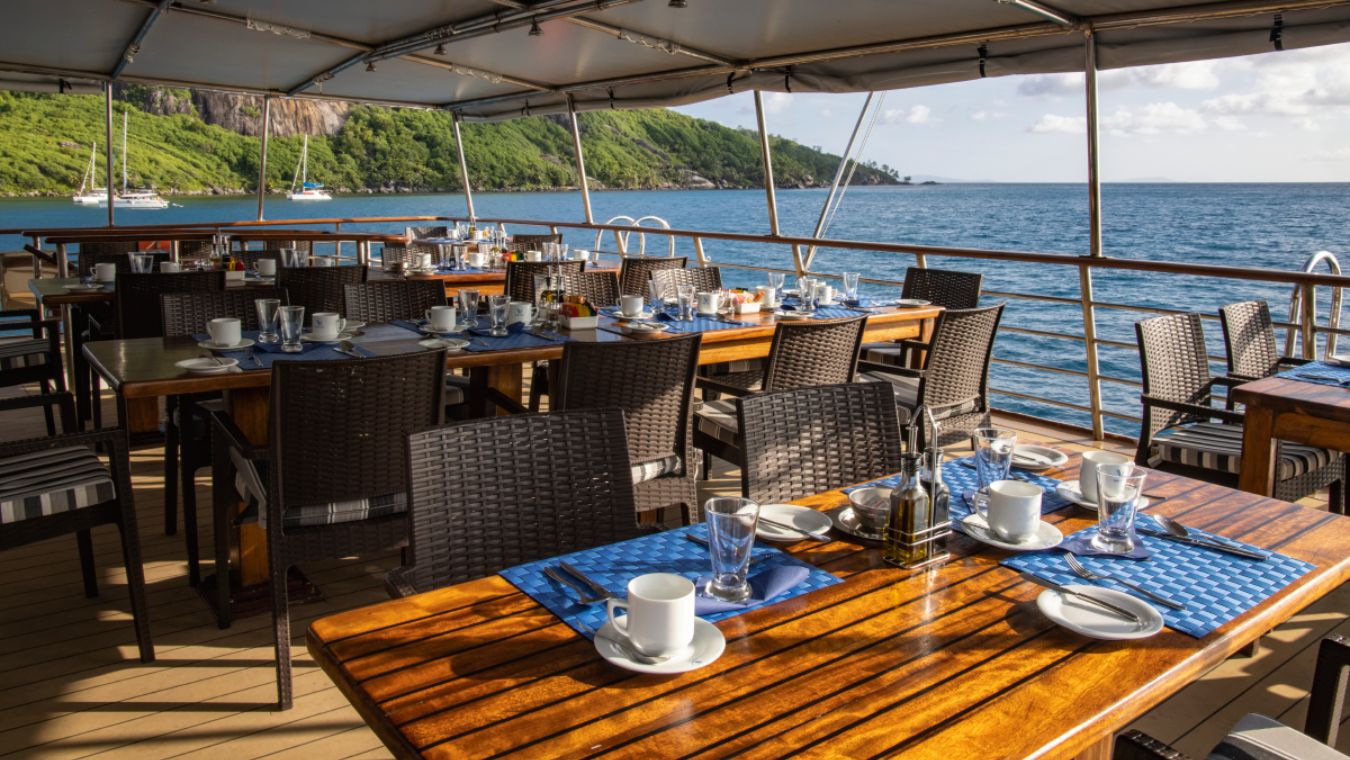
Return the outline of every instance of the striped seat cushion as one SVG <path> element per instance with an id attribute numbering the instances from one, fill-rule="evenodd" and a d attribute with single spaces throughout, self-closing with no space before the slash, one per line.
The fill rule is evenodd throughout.
<path id="1" fill-rule="evenodd" d="M 33 367 L 47 364 L 47 353 L 50 347 L 48 341 L 41 339 L 26 339 L 12 342 L 0 343 L 0 367 L 9 368 Z"/>
<path id="2" fill-rule="evenodd" d="M 300 506 L 286 509 L 283 518 L 284 528 L 295 528 L 328 525 L 374 518 L 407 512 L 406 493 L 398 493 L 333 503 Z M 244 515 L 244 522 L 257 522 L 261 527 L 266 528 L 266 492 L 262 472 L 265 468 L 245 458 L 232 448 L 230 455 L 236 470 L 235 487 L 241 499 L 251 503 Z"/>
<path id="3" fill-rule="evenodd" d="M 454 375 L 446 375 L 445 382 L 444 401 L 445 405 L 455 405 L 464 403 L 467 395 L 467 391 L 469 387 L 469 377 Z"/>
<path id="4" fill-rule="evenodd" d="M 89 448 L 75 446 L 46 450 L 0 459 L 0 525 L 74 510 L 106 502 L 115 498 L 116 492 L 110 473 L 95 454 Z"/>
<path id="5" fill-rule="evenodd" d="M 1242 425 L 1204 422 L 1179 426 L 1161 431 L 1153 436 L 1153 450 L 1149 461 L 1155 465 L 1162 462 L 1218 471 L 1235 475 L 1241 472 Z M 1275 478 L 1282 482 L 1328 466 L 1337 455 L 1329 450 L 1284 442 L 1280 446 Z"/>
<path id="6" fill-rule="evenodd" d="M 679 472 L 683 463 L 678 455 L 673 454 L 669 456 L 637 463 L 631 466 L 632 476 L 634 484 L 645 482 L 669 474 Z"/>
<path id="7" fill-rule="evenodd" d="M 908 424 L 912 414 L 919 404 L 918 398 L 920 379 L 893 373 L 868 371 L 860 373 L 857 378 L 859 382 L 890 382 L 894 391 L 901 425 Z M 955 404 L 943 407 L 934 412 L 934 418 L 939 420 L 979 411 L 982 407 L 980 396 L 975 396 Z"/>
<path id="8" fill-rule="evenodd" d="M 738 445 L 739 429 L 735 399 L 723 399 L 715 401 L 705 402 L 695 413 L 697 430 L 715 439 L 731 445 Z"/>
<path id="9" fill-rule="evenodd" d="M 751 370 L 750 371 L 725 373 L 713 376 L 714 380 L 718 383 L 724 384 L 750 392 L 760 391 L 763 386 L 763 370 Z"/>

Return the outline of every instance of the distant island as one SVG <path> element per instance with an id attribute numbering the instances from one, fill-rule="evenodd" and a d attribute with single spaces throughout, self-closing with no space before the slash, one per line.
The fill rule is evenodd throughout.
<path id="1" fill-rule="evenodd" d="M 309 133 L 309 177 L 343 193 L 457 192 L 461 187 L 449 112 L 420 109 L 392 109 L 323 100 L 274 100 L 267 177 L 269 192 L 284 192 L 290 185 L 304 134 Z M 151 187 L 172 195 L 225 195 L 256 192 L 262 99 L 226 93 L 119 85 L 115 91 L 115 113 L 130 110 L 131 185 Z M 604 111 L 579 114 L 589 181 L 594 189 L 759 188 L 762 179 L 757 134 L 663 109 L 634 111 Z M 88 165 L 91 143 L 98 142 L 97 177 L 104 178 L 104 102 L 101 96 L 0 92 L 0 197 L 71 195 Z M 462 130 L 474 190 L 529 191 L 577 187 L 570 133 L 560 117 L 528 117 L 497 123 L 465 123 Z M 840 157 L 779 137 L 772 137 L 775 179 L 780 187 L 829 186 Z M 916 185 L 890 167 L 869 162 L 857 167 L 853 185 Z"/>

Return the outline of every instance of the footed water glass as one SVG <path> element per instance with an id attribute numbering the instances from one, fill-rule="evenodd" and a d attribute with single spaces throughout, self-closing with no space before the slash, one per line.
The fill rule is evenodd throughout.
<path id="1" fill-rule="evenodd" d="M 488 309 L 491 325 L 490 335 L 501 337 L 508 335 L 507 325 L 510 302 L 510 297 L 506 295 L 490 295 Z"/>
<path id="2" fill-rule="evenodd" d="M 476 289 L 459 289 L 458 296 L 460 302 L 461 312 L 465 320 L 471 328 L 476 326 L 480 297 L 480 292 Z"/>
<path id="3" fill-rule="evenodd" d="M 677 299 L 679 311 L 679 319 L 682 321 L 694 321 L 696 289 L 694 285 L 677 285 Z"/>
<path id="4" fill-rule="evenodd" d="M 1012 430 L 987 427 L 976 428 L 972 435 L 975 447 L 975 459 L 977 479 L 977 488 L 974 500 L 977 511 L 983 516 L 987 516 L 989 485 L 997 481 L 1009 479 L 1013 452 L 1016 444 L 1016 432 Z"/>
<path id="5" fill-rule="evenodd" d="M 258 316 L 259 328 L 258 343 L 274 343 L 278 341 L 277 327 L 279 311 L 281 304 L 280 299 L 267 298 L 265 299 L 258 299 L 254 301 Z"/>
<path id="6" fill-rule="evenodd" d="M 749 598 L 751 591 L 747 578 L 747 574 L 759 516 L 759 506 L 754 500 L 738 497 L 716 497 L 708 500 L 703 507 L 708 530 L 712 575 L 706 589 L 710 596 L 729 602 L 740 602 Z"/>
<path id="7" fill-rule="evenodd" d="M 279 320 L 279 330 L 282 352 L 297 353 L 303 350 L 300 339 L 304 320 L 305 306 L 282 306 L 278 308 Z"/>
<path id="8" fill-rule="evenodd" d="M 850 305 L 857 305 L 859 302 L 859 285 L 860 273 L 856 272 L 842 272 L 842 279 L 844 293 L 843 296 L 845 304 Z"/>
<path id="9" fill-rule="evenodd" d="M 1104 552 L 1124 554 L 1134 550 L 1134 525 L 1138 502 L 1143 490 L 1146 473 L 1139 471 L 1131 463 L 1123 465 L 1110 465 L 1099 467 L 1096 471 L 1098 494 L 1098 530 L 1090 542 L 1093 547 Z"/>
<path id="10" fill-rule="evenodd" d="M 768 284 L 775 291 L 776 299 L 780 304 L 783 297 L 783 288 L 785 280 L 785 273 L 781 272 L 768 272 Z"/>

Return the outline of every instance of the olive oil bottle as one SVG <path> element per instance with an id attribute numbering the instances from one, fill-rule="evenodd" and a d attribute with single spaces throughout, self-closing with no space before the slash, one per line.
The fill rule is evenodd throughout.
<path id="1" fill-rule="evenodd" d="M 925 563 L 929 559 L 930 543 L 926 540 L 931 518 L 930 500 L 919 477 L 920 454 L 913 452 L 902 455 L 902 469 L 899 483 L 891 495 L 889 516 L 883 546 L 883 559 L 890 564 L 907 568 Z"/>

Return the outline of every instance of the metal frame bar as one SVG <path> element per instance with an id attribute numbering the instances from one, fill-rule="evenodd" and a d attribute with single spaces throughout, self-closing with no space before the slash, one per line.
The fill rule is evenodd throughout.
<path id="1" fill-rule="evenodd" d="M 770 234 L 775 237 L 781 235 L 776 200 L 776 193 L 772 161 L 772 153 L 766 123 L 762 93 L 756 89 L 753 94 L 763 170 L 763 182 L 765 190 Z M 801 253 L 801 247 L 797 244 L 791 244 L 794 268 L 800 277 L 806 270 Z"/>
<path id="2" fill-rule="evenodd" d="M 576 113 L 572 97 L 569 93 L 567 97 L 569 127 L 572 135 L 576 169 L 578 177 L 578 182 L 583 204 L 584 216 L 586 223 L 594 223 L 587 176 L 585 167 L 583 147 Z"/>
<path id="3" fill-rule="evenodd" d="M 1014 6 L 1066 27 L 1075 27 L 1082 23 L 1079 17 L 1048 5 L 1032 0 L 995 0 L 999 3 Z"/>
<path id="4" fill-rule="evenodd" d="M 152 8 L 136 32 L 126 46 L 122 54 L 109 75 L 111 79 L 117 79 L 121 73 L 140 51 L 141 44 L 152 27 L 174 0 L 160 0 L 156 6 Z"/>
<path id="5" fill-rule="evenodd" d="M 104 84 L 105 104 L 105 145 L 106 167 L 107 217 L 107 226 L 115 226 L 115 173 L 112 142 L 113 138 L 113 107 L 112 82 L 107 80 Z"/>
<path id="6" fill-rule="evenodd" d="M 863 104 L 842 155 L 826 199 L 823 205 L 812 236 L 817 238 L 822 234 L 830 206 L 833 202 L 851 156 L 856 139 L 875 96 L 875 92 L 869 92 Z M 817 250 L 817 246 L 808 246 L 804 264 L 808 270 L 813 263 Z"/>
<path id="7" fill-rule="evenodd" d="M 461 131 L 461 117 L 457 114 L 452 114 L 452 130 L 455 141 L 461 178 L 468 217 L 471 224 L 476 218 L 472 196 L 472 192 Z"/>
<path id="8" fill-rule="evenodd" d="M 1089 258 L 1103 257 L 1100 192 L 1099 119 L 1096 35 L 1089 28 L 1084 35 L 1085 106 L 1086 116 L 1088 184 L 1089 190 Z M 1092 430 L 1095 440 L 1102 440 L 1105 431 L 1102 413 L 1100 368 L 1097 346 L 1092 274 L 1088 266 L 1079 266 L 1079 283 L 1084 335 L 1085 355 L 1089 396 L 1092 409 Z"/>
<path id="9" fill-rule="evenodd" d="M 567 23 L 607 34 L 622 41 L 659 50 L 672 55 L 682 55 L 721 65 L 736 65 L 735 61 L 701 49 L 691 47 L 672 39 L 646 33 L 612 24 L 585 16 L 574 16 L 564 19 Z M 528 5 L 520 0 L 492 0 L 496 3 L 519 10 L 528 9 Z"/>
<path id="10" fill-rule="evenodd" d="M 263 111 L 260 138 L 260 156 L 257 195 L 257 221 L 264 221 L 265 199 L 267 191 L 267 165 L 270 129 L 270 115 L 272 99 L 269 95 L 263 99 Z"/>

